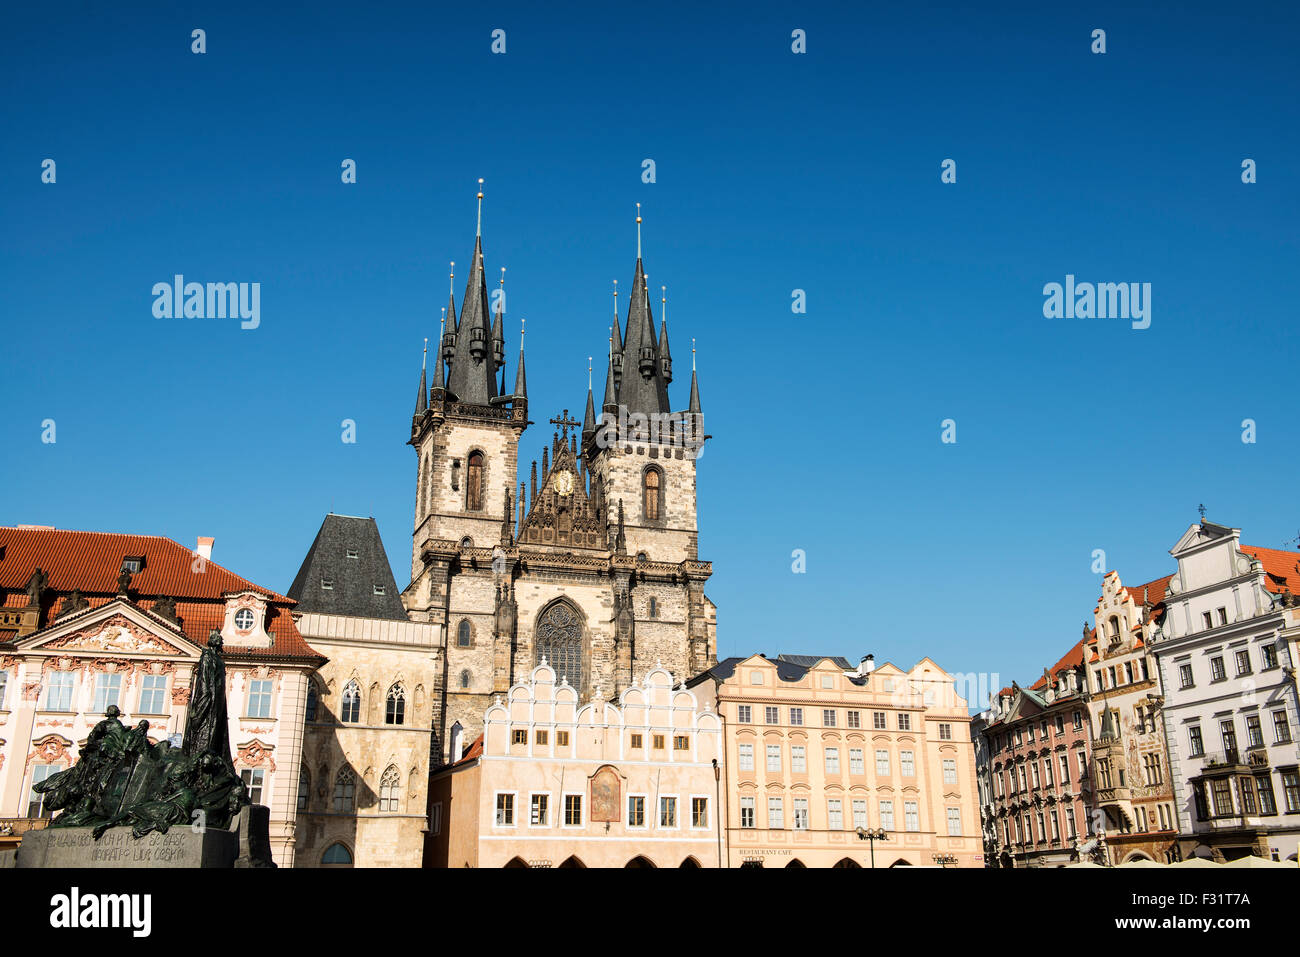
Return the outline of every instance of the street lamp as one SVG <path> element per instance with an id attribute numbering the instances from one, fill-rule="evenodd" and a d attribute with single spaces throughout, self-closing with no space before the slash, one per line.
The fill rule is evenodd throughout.
<path id="1" fill-rule="evenodd" d="M 888 840 L 888 834 L 884 828 L 874 829 L 865 829 L 859 826 L 856 830 L 857 838 L 870 842 L 871 856 L 871 866 L 874 870 L 874 843 L 878 840 Z"/>

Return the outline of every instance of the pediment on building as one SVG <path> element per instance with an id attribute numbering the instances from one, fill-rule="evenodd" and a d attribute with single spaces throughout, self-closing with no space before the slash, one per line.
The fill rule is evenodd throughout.
<path id="1" fill-rule="evenodd" d="M 1170 551 L 1173 556 L 1178 557 L 1184 553 L 1196 550 L 1210 544 L 1231 538 L 1235 530 L 1208 522 L 1203 522 L 1190 526 Z"/>
<path id="2" fill-rule="evenodd" d="M 27 636 L 17 643 L 21 651 L 54 651 L 71 654 L 75 653 L 133 655 L 159 655 L 177 657 L 197 658 L 202 650 L 187 639 L 175 624 L 138 608 L 127 600 L 117 599 L 104 605 L 63 619 L 46 629 Z"/>

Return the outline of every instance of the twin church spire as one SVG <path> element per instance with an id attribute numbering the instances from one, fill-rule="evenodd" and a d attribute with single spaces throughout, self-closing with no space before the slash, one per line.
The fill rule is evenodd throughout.
<path id="1" fill-rule="evenodd" d="M 440 341 L 435 348 L 432 382 L 428 382 L 428 344 L 426 340 L 415 414 L 420 417 L 429 409 L 433 391 L 444 390 L 446 399 L 470 406 L 499 406 L 527 399 L 522 326 L 514 392 L 506 392 L 504 326 L 504 268 L 500 282 L 502 291 L 491 319 L 482 243 L 482 182 L 480 178 L 475 246 L 458 317 L 454 295 L 455 268 L 452 262 L 448 303 L 443 316 Z M 637 258 L 625 325 L 619 320 L 617 283 L 614 294 L 615 312 L 611 329 L 605 391 L 600 411 L 618 413 L 621 406 L 630 414 L 670 414 L 667 386 L 672 382 L 672 364 L 666 320 L 666 288 L 661 286 L 661 315 L 657 336 L 641 251 L 641 214 L 637 203 Z M 587 406 L 583 426 L 584 435 L 595 431 L 597 414 L 589 376 Z M 698 385 L 693 367 L 689 412 L 699 413 Z"/>

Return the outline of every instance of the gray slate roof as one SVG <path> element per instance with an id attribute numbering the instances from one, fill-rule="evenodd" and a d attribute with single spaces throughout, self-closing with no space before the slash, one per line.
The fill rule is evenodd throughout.
<path id="1" fill-rule="evenodd" d="M 408 620 L 375 520 L 331 513 L 326 516 L 287 594 L 299 602 L 296 611 L 381 619 Z M 332 583 L 332 589 L 322 587 L 322 579 Z M 382 586 L 383 595 L 374 594 L 376 585 Z M 356 554 L 356 558 L 347 558 L 349 550 Z"/>

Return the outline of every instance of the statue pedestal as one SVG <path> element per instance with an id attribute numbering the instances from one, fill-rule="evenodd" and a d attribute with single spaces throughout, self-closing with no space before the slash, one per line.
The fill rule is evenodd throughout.
<path id="1" fill-rule="evenodd" d="M 229 830 L 206 829 L 198 833 L 188 825 L 173 826 L 164 834 L 152 832 L 139 839 L 134 838 L 129 827 L 110 828 L 96 842 L 90 828 L 52 828 L 30 831 L 24 835 L 13 866 L 19 868 L 216 868 L 274 866 L 269 857 L 269 810 L 261 805 L 243 808 Z"/>

